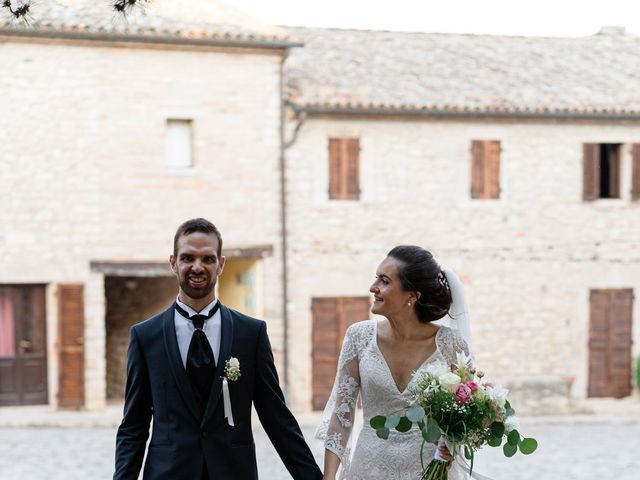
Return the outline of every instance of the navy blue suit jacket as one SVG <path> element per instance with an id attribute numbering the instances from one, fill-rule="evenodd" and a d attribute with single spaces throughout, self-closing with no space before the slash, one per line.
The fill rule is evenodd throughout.
<path id="1" fill-rule="evenodd" d="M 251 407 L 253 403 L 264 428 L 292 477 L 301 480 L 320 480 L 322 475 L 303 437 L 297 422 L 287 407 L 279 384 L 265 322 L 247 316 L 221 305 L 221 345 L 214 382 L 205 412 L 201 414 L 181 360 L 174 326 L 174 306 L 162 313 L 132 327 L 128 359 L 124 414 L 116 439 L 116 464 L 114 480 L 136 480 L 141 469 L 151 420 L 153 424 L 144 470 L 144 480 L 201 480 L 204 461 L 211 480 L 250 480 L 258 478 L 251 421 Z M 225 362 L 233 356 L 240 361 L 241 376 L 238 381 L 228 381 L 235 426 L 229 426 L 224 416 L 222 396 L 222 380 Z"/>

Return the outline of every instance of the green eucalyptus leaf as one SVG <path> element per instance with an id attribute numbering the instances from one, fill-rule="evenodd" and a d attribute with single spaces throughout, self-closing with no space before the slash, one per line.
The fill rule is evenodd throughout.
<path id="1" fill-rule="evenodd" d="M 376 430 L 385 426 L 386 418 L 385 416 L 374 416 L 370 421 L 370 426 L 374 429 Z"/>
<path id="2" fill-rule="evenodd" d="M 506 408 L 506 412 L 505 412 L 507 417 L 515 415 L 515 411 L 514 409 L 509 407 L 510 408 Z"/>
<path id="3" fill-rule="evenodd" d="M 410 430 L 412 426 L 412 422 L 406 417 L 401 417 L 399 422 L 397 426 L 395 427 L 397 431 L 404 433 Z"/>
<path id="4" fill-rule="evenodd" d="M 538 444 L 536 440 L 532 438 L 524 438 L 521 442 L 519 446 L 520 450 L 523 454 L 528 455 L 534 452 L 537 448 Z"/>
<path id="5" fill-rule="evenodd" d="M 515 445 L 509 444 L 510 443 L 505 443 L 503 447 L 503 452 L 506 457 L 510 457 L 514 456 L 518 449 L 519 448 Z"/>
<path id="6" fill-rule="evenodd" d="M 505 428 L 503 423 L 501 422 L 494 422 L 490 425 L 490 429 L 492 436 L 497 437 L 501 437 L 503 436 L 505 432 Z"/>
<path id="7" fill-rule="evenodd" d="M 507 442 L 513 446 L 517 446 L 520 442 L 520 435 L 518 431 L 514 429 L 508 434 L 507 438 Z"/>
<path id="8" fill-rule="evenodd" d="M 424 408 L 419 405 L 412 405 L 407 411 L 407 418 L 412 422 L 418 422 L 423 420 L 425 416 L 425 412 Z"/>
<path id="9" fill-rule="evenodd" d="M 390 432 L 388 428 L 384 427 L 380 428 L 379 427 L 376 431 L 376 435 L 380 438 L 384 440 L 387 440 Z"/>
<path id="10" fill-rule="evenodd" d="M 422 431 L 423 438 L 429 443 L 434 443 L 438 441 L 441 435 L 441 431 L 439 426 L 437 422 L 432 418 L 428 418 L 425 427 Z"/>
<path id="11" fill-rule="evenodd" d="M 392 415 L 387 418 L 387 419 L 384 425 L 385 428 L 392 429 L 396 427 L 399 423 L 400 419 L 400 415 Z"/>
<path id="12" fill-rule="evenodd" d="M 497 437 L 491 436 L 488 440 L 487 444 L 491 446 L 492 447 L 498 447 L 501 445 L 502 441 L 502 437 Z"/>

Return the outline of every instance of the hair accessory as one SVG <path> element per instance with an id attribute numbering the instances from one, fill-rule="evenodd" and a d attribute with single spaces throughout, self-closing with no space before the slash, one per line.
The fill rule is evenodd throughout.
<path id="1" fill-rule="evenodd" d="M 448 282 L 446 276 L 442 270 L 441 270 L 437 276 L 437 279 L 441 286 L 447 289 L 448 290 L 450 290 L 450 287 Z"/>

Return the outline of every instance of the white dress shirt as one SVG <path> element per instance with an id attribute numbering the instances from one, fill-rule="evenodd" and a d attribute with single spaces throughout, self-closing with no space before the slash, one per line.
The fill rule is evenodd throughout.
<path id="1" fill-rule="evenodd" d="M 195 328 L 192 321 L 184 317 L 176 310 L 174 313 L 174 322 L 177 340 L 183 365 L 186 369 L 186 361 L 189 347 Z M 220 348 L 221 330 L 221 314 L 219 309 L 210 319 L 205 320 L 203 327 L 204 331 L 212 349 L 217 366 Z M 191 316 L 198 314 L 207 315 L 216 304 L 217 299 L 212 302 L 199 312 L 197 312 L 177 298 L 176 302 L 182 308 Z"/>

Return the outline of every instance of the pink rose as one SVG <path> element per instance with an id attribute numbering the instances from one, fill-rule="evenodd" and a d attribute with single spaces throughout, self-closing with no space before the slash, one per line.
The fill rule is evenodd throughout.
<path id="1" fill-rule="evenodd" d="M 467 383 L 467 385 L 470 389 L 472 392 L 476 392 L 478 389 L 478 384 L 472 381 L 471 381 Z"/>
<path id="2" fill-rule="evenodd" d="M 465 404 L 469 402 L 471 398 L 472 394 L 470 387 L 464 384 L 460 384 L 455 393 L 455 399 L 458 404 Z"/>

